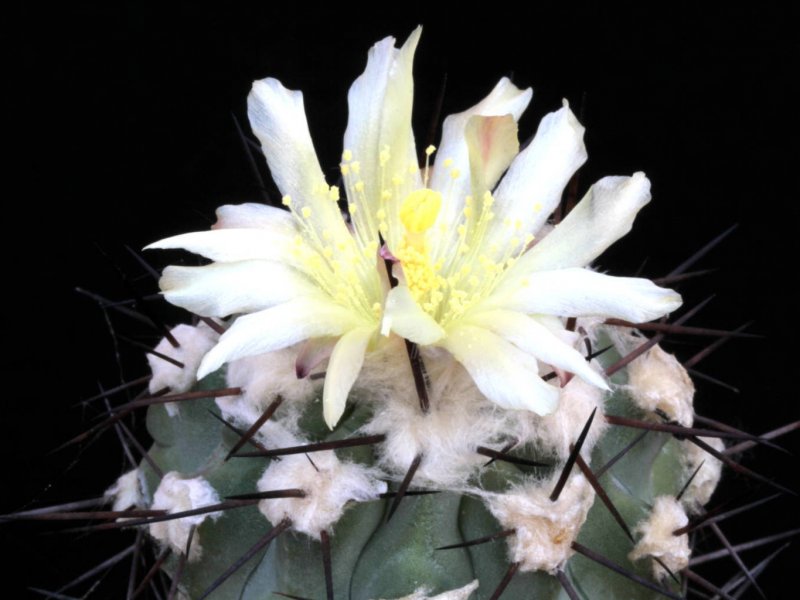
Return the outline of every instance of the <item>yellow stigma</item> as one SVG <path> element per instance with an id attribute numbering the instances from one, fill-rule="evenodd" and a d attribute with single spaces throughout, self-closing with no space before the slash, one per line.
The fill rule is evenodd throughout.
<path id="1" fill-rule="evenodd" d="M 410 193 L 403 201 L 400 207 L 400 219 L 408 232 L 412 234 L 422 233 L 431 227 L 435 221 L 439 213 L 442 201 L 442 197 L 440 193 L 429 189 L 421 189 Z"/>

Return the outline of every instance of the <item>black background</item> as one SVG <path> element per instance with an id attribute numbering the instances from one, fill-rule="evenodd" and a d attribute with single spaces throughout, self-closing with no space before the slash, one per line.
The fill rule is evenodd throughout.
<path id="1" fill-rule="evenodd" d="M 129 2 L 112 6 L 17 7 L 7 23 L 5 136 L 4 335 L 6 342 L 1 512 L 100 494 L 125 465 L 113 434 L 79 454 L 75 449 L 47 457 L 45 453 L 80 430 L 85 413 L 69 408 L 74 402 L 146 372 L 140 350 L 122 344 L 120 368 L 102 311 L 73 291 L 77 285 L 116 299 L 130 297 L 116 269 L 128 272 L 138 290 L 156 289 L 123 246 L 138 248 L 166 236 L 207 227 L 218 204 L 261 200 L 231 114 L 244 123 L 244 100 L 253 79 L 274 75 L 291 88 L 303 90 L 311 131 L 324 169 L 334 177 L 346 119 L 346 90 L 364 66 L 369 45 L 389 34 L 403 40 L 418 23 L 425 26 L 415 65 L 415 127 L 420 144 L 426 142 L 444 75 L 448 75 L 442 114 L 463 110 L 482 97 L 503 74 L 535 90 L 532 106 L 520 124 L 523 139 L 566 97 L 583 116 L 589 159 L 581 177 L 582 190 L 603 175 L 645 171 L 653 183 L 653 202 L 641 213 L 633 232 L 598 262 L 616 274 L 642 273 L 652 277 L 663 275 L 717 234 L 737 222 L 739 230 L 700 264 L 720 269 L 708 278 L 680 287 L 690 306 L 714 292 L 718 296 L 692 323 L 729 329 L 751 320 L 765 340 L 730 342 L 697 368 L 740 388 L 738 395 L 700 381 L 696 401 L 699 410 L 756 433 L 798 419 L 796 250 L 798 237 L 797 18 L 787 9 L 700 10 L 671 3 L 650 9 L 561 7 L 547 2 L 529 6 L 530 15 L 499 2 L 468 10 L 463 5 L 385 5 L 276 8 L 268 3 L 201 7 L 185 1 L 158 6 Z M 26 597 L 25 586 L 56 587 L 130 541 L 113 535 L 49 535 L 50 527 L 13 524 L 0 527 L 6 550 L 4 597 Z M 800 526 L 796 500 L 785 498 L 722 527 L 734 543 Z M 746 457 L 746 464 L 791 487 L 800 488 L 796 459 L 762 449 Z M 771 598 L 795 597 L 790 577 L 800 554 L 790 547 L 762 578 Z M 157 339 L 131 320 L 113 315 L 115 329 L 149 344 Z M 728 473 L 717 499 L 754 487 L 745 479 Z M 666 345 L 684 359 L 692 355 L 705 340 L 681 339 Z M 729 560 L 701 572 L 721 583 L 735 571 Z M 97 597 L 123 597 L 109 584 L 98 589 Z M 751 567 L 768 552 L 764 550 L 743 555 Z M 125 567 L 108 576 L 111 584 L 125 581 Z M 159 269 L 168 257 L 147 255 Z M 797 433 L 784 444 L 799 452 Z M 180 315 L 165 309 L 162 314 L 173 323 Z"/>

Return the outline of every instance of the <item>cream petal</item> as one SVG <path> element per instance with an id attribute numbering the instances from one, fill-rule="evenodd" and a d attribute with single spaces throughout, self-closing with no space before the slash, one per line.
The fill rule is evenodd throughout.
<path id="1" fill-rule="evenodd" d="M 428 345 L 433 344 L 445 337 L 446 333 L 433 317 L 423 310 L 413 298 L 408 287 L 404 285 L 399 285 L 390 290 L 387 296 L 381 332 L 384 336 L 394 332 L 404 338 L 421 345 Z"/>
<path id="2" fill-rule="evenodd" d="M 475 198 L 481 198 L 484 192 L 493 189 L 497 182 L 519 152 L 518 131 L 517 124 L 512 115 L 486 117 L 482 116 L 472 116 L 468 122 L 465 131 L 465 138 L 469 151 L 469 159 L 472 195 Z"/>
<path id="3" fill-rule="evenodd" d="M 284 196 L 290 196 L 294 207 L 301 215 L 304 209 L 309 209 L 306 219 L 320 232 L 326 230 L 337 240 L 347 239 L 349 235 L 337 203 L 331 200 L 329 189 L 320 166 L 313 146 L 306 119 L 302 93 L 286 89 L 277 79 L 268 78 L 254 82 L 248 98 L 248 114 L 253 132 L 260 141 L 274 181 Z"/>
<path id="4" fill-rule="evenodd" d="M 460 113 L 450 115 L 444 120 L 442 138 L 436 153 L 436 161 L 430 177 L 429 187 L 442 193 L 446 200 L 433 230 L 437 230 L 441 224 L 448 228 L 454 228 L 461 214 L 464 198 L 470 193 L 469 160 L 469 152 L 465 136 L 465 130 L 470 119 L 474 116 L 494 116 L 511 115 L 515 121 L 519 120 L 532 98 L 531 88 L 520 90 L 509 79 L 504 77 L 499 81 L 488 95 L 476 105 Z M 456 169 L 461 175 L 454 180 L 451 176 L 452 169 Z M 445 161 L 452 161 L 452 167 L 444 167 Z"/>
<path id="5" fill-rule="evenodd" d="M 559 270 L 535 272 L 525 276 L 506 277 L 490 297 L 482 302 L 481 309 L 501 308 L 529 313 L 538 313 L 569 317 L 592 316 L 623 319 L 635 322 L 646 322 L 660 317 L 678 308 L 682 302 L 680 295 L 675 291 L 659 287 L 649 280 L 638 278 L 614 277 L 579 268 L 568 268 Z"/>
<path id="6" fill-rule="evenodd" d="M 630 231 L 633 221 L 639 210 L 650 201 L 650 183 L 643 173 L 637 173 L 630 177 L 606 177 L 595 183 L 586 195 L 558 226 L 515 263 L 513 269 L 516 273 L 560 269 L 570 267 L 581 267 L 589 264 L 607 248 Z"/>
<path id="7" fill-rule="evenodd" d="M 278 350 L 312 337 L 335 336 L 355 328 L 366 326 L 355 313 L 337 304 L 321 299 L 300 298 L 254 313 L 239 317 L 220 338 L 219 342 L 204 358 L 198 371 L 198 379 L 214 371 L 227 362 L 241 358 Z"/>
<path id="8" fill-rule="evenodd" d="M 169 266 L 164 271 L 159 283 L 164 296 L 169 302 L 202 316 L 218 317 L 261 310 L 302 296 L 317 296 L 321 293 L 308 279 L 292 268 L 275 261 L 249 260 L 229 263 L 217 263 L 200 267 Z"/>
<path id="9" fill-rule="evenodd" d="M 366 69 L 353 83 L 348 94 L 349 117 L 343 145 L 360 165 L 358 174 L 352 173 L 354 183 L 359 177 L 365 187 L 360 194 L 348 186 L 348 199 L 358 207 L 352 218 L 359 238 L 364 242 L 376 241 L 378 234 L 376 213 L 382 206 L 382 192 L 384 188 L 392 190 L 391 180 L 395 176 L 401 177 L 405 182 L 393 190 L 395 196 L 402 196 L 421 185 L 411 120 L 413 97 L 412 69 L 414 56 L 422 29 L 418 26 L 400 49 L 395 48 L 395 38 L 388 37 L 374 45 L 369 51 Z M 397 233 L 396 227 L 388 232 L 389 248 L 395 247 Z M 389 156 L 382 168 L 380 162 L 381 151 L 388 147 Z M 396 224 L 396 219 L 389 218 L 389 223 Z M 398 202 L 392 202 L 395 209 Z"/>
<path id="10" fill-rule="evenodd" d="M 559 203 L 564 189 L 572 176 L 585 161 L 587 156 L 583 140 L 584 129 L 566 103 L 563 108 L 544 117 L 533 140 L 514 160 L 494 193 L 495 201 L 493 208 L 495 215 L 483 245 L 490 250 L 494 245 L 504 250 L 509 234 L 509 225 L 524 234 L 538 231 Z"/>
<path id="11" fill-rule="evenodd" d="M 274 230 L 286 230 L 297 231 L 293 217 L 289 211 L 271 206 L 255 203 L 245 203 L 237 205 L 223 205 L 216 209 L 217 220 L 211 229 L 247 229 L 252 228 Z"/>
<path id="12" fill-rule="evenodd" d="M 144 249 L 183 249 L 202 256 L 217 262 L 233 262 L 254 259 L 281 261 L 291 263 L 296 262 L 291 252 L 292 245 L 297 234 L 295 228 L 287 229 L 279 226 L 275 228 L 245 229 L 220 229 L 188 233 L 164 239 L 149 245 Z"/>
<path id="13" fill-rule="evenodd" d="M 326 371 L 323 394 L 323 415 L 326 423 L 332 430 L 343 414 L 349 393 L 363 365 L 366 349 L 370 339 L 375 334 L 375 327 L 361 327 L 348 332 L 341 337 L 334 347 Z"/>
<path id="14" fill-rule="evenodd" d="M 553 413 L 558 403 L 559 390 L 543 381 L 538 375 L 536 360 L 512 344 L 484 328 L 467 325 L 461 325 L 448 331 L 448 335 L 442 344 L 467 370 L 482 393 L 490 400 L 505 409 L 526 409 L 542 415 Z"/>
<path id="15" fill-rule="evenodd" d="M 580 353 L 568 345 L 543 325 L 522 313 L 504 310 L 493 310 L 469 315 L 468 323 L 490 330 L 543 362 L 575 374 L 590 383 L 602 389 L 609 390 L 608 386 L 600 373 L 594 370 Z"/>

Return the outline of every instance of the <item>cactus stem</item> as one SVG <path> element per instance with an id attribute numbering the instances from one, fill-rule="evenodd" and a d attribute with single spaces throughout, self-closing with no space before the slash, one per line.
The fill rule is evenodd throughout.
<path id="1" fill-rule="evenodd" d="M 669 598 L 676 600 L 683 600 L 681 597 L 662 587 L 636 574 L 631 572 L 610 560 L 604 556 L 576 542 L 572 542 L 572 549 L 587 558 L 630 580 Z"/>
<path id="2" fill-rule="evenodd" d="M 727 431 L 741 434 L 750 435 L 734 427 L 722 422 L 696 414 L 694 418 L 695 421 L 705 425 L 714 427 L 723 431 Z M 792 455 L 789 451 L 777 445 L 762 437 L 752 436 L 751 439 L 766 446 L 787 454 Z"/>
<path id="3" fill-rule="evenodd" d="M 553 503 L 558 499 L 566 483 L 573 466 L 575 463 L 587 436 L 597 410 L 596 406 L 590 415 L 569 455 L 554 489 L 549 498 Z"/>
<path id="4" fill-rule="evenodd" d="M 536 467 L 549 467 L 553 465 L 548 463 L 544 463 L 523 458 L 512 456 L 501 450 L 499 451 L 482 446 L 478 446 L 475 451 L 481 455 L 505 462 L 522 465 Z"/>
<path id="5" fill-rule="evenodd" d="M 751 571 L 742 560 L 737 551 L 733 548 L 728 539 L 717 524 L 713 522 L 709 524 L 713 532 L 723 545 L 729 552 L 732 558 L 742 572 L 751 583 L 759 595 L 765 600 L 767 599 L 763 591 L 756 581 Z"/>
<path id="6" fill-rule="evenodd" d="M 634 542 L 634 537 L 629 527 L 607 494 L 597 478 L 589 466 L 578 453 L 576 456 L 576 463 L 583 474 L 589 482 L 608 510 L 630 540 Z"/>
<path id="7" fill-rule="evenodd" d="M 313 443 L 290 447 L 261 451 L 246 452 L 234 454 L 233 457 L 272 457 L 299 454 L 322 451 L 376 444 L 384 441 L 387 437 L 381 433 L 377 435 L 367 436 L 324 442 Z"/>
<path id="8" fill-rule="evenodd" d="M 748 339 L 763 339 L 764 335 L 748 333 L 738 330 L 733 331 L 699 327 L 685 326 L 659 322 L 641 323 L 634 323 L 620 319 L 607 319 L 603 324 L 625 328 L 633 328 L 645 331 L 652 331 L 684 335 L 718 337 L 728 337 Z"/>
<path id="9" fill-rule="evenodd" d="M 695 435 L 690 435 L 687 439 L 716 458 L 724 463 L 733 470 L 737 472 L 750 477 L 783 492 L 795 496 L 799 495 L 796 492 L 777 483 L 765 477 L 738 463 L 723 453 L 718 451 L 702 440 Z"/>
<path id="10" fill-rule="evenodd" d="M 776 429 L 761 435 L 758 439 L 767 440 L 774 439 L 794 431 L 800 429 L 800 420 L 798 420 Z M 748 441 L 726 448 L 723 453 L 729 455 L 740 453 L 752 448 L 758 443 L 753 441 Z"/>
<path id="11" fill-rule="evenodd" d="M 667 335 L 662 332 L 657 334 L 605 369 L 605 375 L 610 376 L 626 366 L 631 362 L 661 341 Z M 681 325 L 705 307 L 715 296 L 711 295 L 685 313 L 673 323 L 675 325 Z M 718 342 L 729 338 L 720 338 L 714 342 Z"/>
<path id="12" fill-rule="evenodd" d="M 320 530 L 320 541 L 326 592 L 326 600 L 334 600 L 333 587 L 331 552 L 329 535 L 327 530 Z"/>
<path id="13" fill-rule="evenodd" d="M 688 272 L 676 275 L 662 277 L 651 279 L 654 283 L 660 286 L 667 286 L 687 280 L 695 278 L 718 271 L 715 269 L 703 269 L 705 270 L 700 270 Z"/>
<path id="14" fill-rule="evenodd" d="M 285 531 L 292 525 L 288 519 L 281 522 L 270 530 L 239 558 L 224 572 L 199 596 L 198 600 L 203 600 L 207 597 L 256 554 L 268 545 L 272 540 Z"/>
<path id="15" fill-rule="evenodd" d="M 694 355 L 683 363 L 684 368 L 689 369 L 693 367 L 728 341 L 732 336 L 727 336 L 719 338 L 705 348 Z M 732 333 L 737 334 L 743 331 L 752 324 L 752 320 L 735 329 Z"/>
<path id="16" fill-rule="evenodd" d="M 791 538 L 800 535 L 800 528 L 791 530 L 736 545 L 732 547 L 738 552 L 750 550 L 761 546 Z M 695 566 L 721 558 L 727 557 L 729 553 L 727 549 L 721 549 L 709 553 L 691 558 L 689 562 L 689 566 Z"/>
<path id="17" fill-rule="evenodd" d="M 156 357 L 176 366 L 181 369 L 185 368 L 185 364 L 182 362 L 163 353 L 157 351 L 151 348 L 147 345 L 122 335 L 117 334 L 118 339 L 134 347 L 144 350 L 145 353 Z"/>
<path id="18" fill-rule="evenodd" d="M 698 474 L 705 463 L 703 459 L 687 480 L 675 497 L 676 501 L 680 501 L 682 497 L 685 493 L 696 476 Z"/>
<path id="19" fill-rule="evenodd" d="M 226 456 L 224 460 L 227 461 L 243 446 L 256 434 L 265 422 L 271 418 L 283 401 L 282 396 L 278 395 L 262 414 L 244 434 L 240 438 Z"/>
<path id="20" fill-rule="evenodd" d="M 227 421 L 219 415 L 210 409 L 208 409 L 209 414 L 224 425 L 226 427 L 240 436 L 244 435 L 244 431 L 232 424 Z M 247 442 L 254 447 L 262 451 L 267 451 L 267 448 L 258 442 L 258 441 L 251 438 Z"/>
<path id="21" fill-rule="evenodd" d="M 734 600 L 734 598 L 727 593 L 710 582 L 687 568 L 684 572 L 687 578 L 691 581 L 726 600 Z"/>
<path id="22" fill-rule="evenodd" d="M 109 389 L 87 399 L 81 401 L 73 405 L 72 407 L 83 406 L 87 406 L 88 404 L 101 399 L 105 399 L 117 393 L 142 384 L 148 383 L 152 377 L 151 375 L 144 376 Z"/>
<path id="23" fill-rule="evenodd" d="M 154 577 L 159 571 L 161 567 L 171 553 L 171 551 L 167 546 L 161 552 L 154 563 L 145 575 L 130 597 L 130 600 L 135 600 L 144 590 L 147 585 L 152 581 Z"/>
<path id="24" fill-rule="evenodd" d="M 174 575 L 172 581 L 167 598 L 167 600 L 174 600 L 178 591 L 178 586 L 182 577 L 184 569 L 190 553 L 191 547 L 195 532 L 196 526 L 193 525 L 190 529 L 189 532 L 185 550 L 181 555 Z"/>
<path id="25" fill-rule="evenodd" d="M 649 430 L 643 430 L 640 434 L 621 450 L 604 465 L 594 473 L 598 479 L 599 478 L 630 451 L 634 447 L 649 433 Z"/>
<path id="26" fill-rule="evenodd" d="M 265 499 L 284 498 L 293 497 L 298 498 L 302 498 L 306 497 L 306 492 L 303 490 L 295 488 L 289 488 L 291 489 L 271 490 L 231 496 L 227 496 L 225 500 L 247 500 L 256 499 L 261 500 Z"/>
<path id="27" fill-rule="evenodd" d="M 667 277 L 679 275 L 686 271 L 722 241 L 730 234 L 738 228 L 738 223 L 736 223 L 718 235 L 687 259 L 667 275 Z"/>
<path id="28" fill-rule="evenodd" d="M 724 512 L 720 512 L 720 507 L 714 510 L 704 513 L 698 520 L 679 529 L 674 532 L 675 535 L 680 535 L 684 533 L 690 533 L 711 523 L 720 522 L 730 517 L 746 512 L 781 496 L 783 494 L 775 494 L 758 500 L 748 504 Z"/>
<path id="29" fill-rule="evenodd" d="M 555 575 L 568 597 L 572 600 L 580 600 L 580 598 L 569 580 L 566 574 L 563 570 L 558 570 Z"/>
<path id="30" fill-rule="evenodd" d="M 503 592 L 510 582 L 516 573 L 520 566 L 520 563 L 516 562 L 510 564 L 508 569 L 505 574 L 503 578 L 495 589 L 490 598 L 490 600 L 497 600 L 501 596 Z"/>
<path id="31" fill-rule="evenodd" d="M 738 388 L 719 379 L 711 376 L 692 368 L 686 370 L 688 373 L 696 378 L 703 380 L 724 388 L 736 394 L 740 393 L 740 390 Z"/>
<path id="32" fill-rule="evenodd" d="M 244 133 L 238 120 L 235 114 L 231 111 L 231 116 L 245 155 L 249 168 L 252 173 L 258 189 L 264 203 L 268 205 L 271 204 L 269 195 L 266 190 L 265 182 L 259 170 L 258 165 L 253 154 L 254 147 Z"/>
<path id="33" fill-rule="evenodd" d="M 417 454 L 411 463 L 398 489 L 388 512 L 387 521 L 391 519 L 403 498 L 406 494 L 416 472 L 423 458 L 423 454 Z"/>
<path id="34" fill-rule="evenodd" d="M 448 545 L 435 548 L 435 550 L 443 550 L 454 549 L 472 546 L 490 542 L 507 537 L 516 533 L 516 529 L 511 528 L 483 537 L 461 542 L 456 544 Z"/>

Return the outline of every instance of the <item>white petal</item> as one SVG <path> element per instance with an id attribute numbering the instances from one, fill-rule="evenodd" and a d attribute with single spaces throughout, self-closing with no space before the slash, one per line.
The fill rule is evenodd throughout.
<path id="1" fill-rule="evenodd" d="M 503 408 L 530 410 L 540 415 L 545 415 L 554 411 L 558 402 L 559 390 L 543 381 L 538 375 L 536 360 L 510 343 L 483 328 L 466 325 L 462 325 L 449 331 L 447 337 L 442 345 L 465 367 L 482 393 L 490 400 Z"/>
<path id="2" fill-rule="evenodd" d="M 493 189 L 497 182 L 519 152 L 518 131 L 517 124 L 512 115 L 486 117 L 482 116 L 474 116 L 468 122 L 465 131 L 465 138 L 469 151 L 469 158 L 472 194 L 473 198 L 481 198 L 484 192 Z"/>
<path id="3" fill-rule="evenodd" d="M 211 229 L 235 229 L 250 228 L 276 230 L 281 229 L 289 229 L 296 232 L 294 220 L 289 211 L 271 206 L 255 203 L 245 203 L 237 205 L 223 205 L 216 209 L 217 222 L 213 225 Z"/>
<path id="4" fill-rule="evenodd" d="M 260 141 L 274 181 L 283 195 L 291 197 L 294 206 L 300 212 L 304 208 L 311 208 L 308 220 L 321 232 L 327 228 L 337 241 L 349 236 L 337 204 L 329 199 L 329 189 L 319 164 L 309 132 L 304 109 L 302 92 L 288 90 L 276 79 L 268 78 L 254 83 L 248 98 L 248 114 L 254 134 Z"/>
<path id="5" fill-rule="evenodd" d="M 224 363 L 236 359 L 281 349 L 311 337 L 316 337 L 340 335 L 348 330 L 365 325 L 355 313 L 337 304 L 317 299 L 297 299 L 259 312 L 239 317 L 221 337 L 219 343 L 205 356 L 198 372 L 198 379 L 218 369 Z"/>
<path id="6" fill-rule="evenodd" d="M 559 270 L 536 272 L 526 276 L 505 278 L 491 296 L 484 301 L 482 308 L 502 308 L 530 313 L 539 313 L 567 317 L 577 317 L 592 316 L 623 319 L 635 322 L 646 322 L 660 317 L 678 308 L 682 302 L 680 295 L 672 290 L 659 287 L 649 280 L 638 278 L 614 277 L 579 268 L 571 268 Z"/>
<path id="7" fill-rule="evenodd" d="M 292 262 L 293 258 L 290 250 L 297 232 L 294 228 L 286 229 L 280 227 L 272 229 L 220 229 L 188 233 L 164 239 L 149 245 L 144 249 L 184 249 L 217 262 L 232 262 L 256 259 Z"/>
<path id="8" fill-rule="evenodd" d="M 595 183 L 586 195 L 558 226 L 520 259 L 513 267 L 516 273 L 586 266 L 616 241 L 629 232 L 636 214 L 650 199 L 650 183 L 643 173 L 637 173 L 630 177 L 606 177 Z"/>
<path id="9" fill-rule="evenodd" d="M 348 94 L 348 123 L 344 138 L 344 148 L 352 152 L 354 160 L 360 163 L 359 177 L 364 182 L 364 192 L 348 199 L 359 207 L 353 221 L 362 240 L 377 240 L 377 222 L 374 215 L 379 210 L 383 188 L 392 189 L 391 180 L 396 175 L 402 176 L 406 183 L 394 192 L 398 197 L 421 186 L 419 173 L 411 174 L 409 170 L 418 166 L 411 121 L 413 97 L 412 65 L 421 30 L 418 26 L 400 49 L 395 48 L 395 38 L 388 37 L 374 45 L 369 51 L 366 69 L 353 83 Z M 379 162 L 379 156 L 384 147 L 388 147 L 390 157 L 382 169 Z M 389 231 L 389 247 L 394 247 L 394 234 Z M 368 227 L 371 222 L 375 227 Z"/>
<path id="10" fill-rule="evenodd" d="M 544 117 L 532 142 L 514 160 L 495 192 L 494 219 L 492 227 L 484 243 L 490 248 L 494 243 L 503 249 L 508 236 L 507 223 L 514 225 L 519 221 L 522 233 L 536 233 L 559 203 L 563 190 L 576 170 L 585 162 L 587 156 L 583 140 L 584 129 L 566 104 L 563 108 Z"/>
<path id="11" fill-rule="evenodd" d="M 575 374 L 592 384 L 608 391 L 608 386 L 602 376 L 594 370 L 580 353 L 560 339 L 546 327 L 522 313 L 504 310 L 493 310 L 470 315 L 468 319 L 470 323 L 489 329 L 515 345 L 525 352 L 548 364 Z"/>
<path id="12" fill-rule="evenodd" d="M 332 430 L 339 420 L 345 408 L 348 395 L 363 365 L 366 348 L 370 339 L 375 332 L 375 327 L 362 327 L 350 331 L 343 335 L 336 344 L 331 355 L 326 371 L 323 395 L 323 414 L 326 423 Z"/>
<path id="13" fill-rule="evenodd" d="M 421 345 L 430 345 L 444 338 L 446 333 L 433 317 L 423 310 L 413 298 L 408 287 L 404 285 L 399 285 L 391 289 L 387 297 L 381 333 L 388 336 L 391 331 L 404 338 Z"/>
<path id="14" fill-rule="evenodd" d="M 441 192 L 449 202 L 445 202 L 434 229 L 438 231 L 438 225 L 443 224 L 449 228 L 454 228 L 463 208 L 464 198 L 470 193 L 469 156 L 465 135 L 465 129 L 470 118 L 477 115 L 492 116 L 512 115 L 517 122 L 531 101 L 532 89 L 519 90 L 509 79 L 504 77 L 500 80 L 489 94 L 476 105 L 460 113 L 449 115 L 444 121 L 441 142 L 436 154 L 436 161 L 430 180 L 429 187 Z M 451 176 L 452 169 L 457 169 L 461 175 L 455 181 Z M 448 159 L 452 161 L 452 167 L 448 168 L 443 165 Z"/>
<path id="15" fill-rule="evenodd" d="M 229 263 L 217 263 L 201 267 L 170 266 L 166 268 L 159 283 L 164 296 L 169 302 L 202 316 L 223 316 L 260 310 L 303 296 L 316 296 L 320 294 L 319 289 L 299 272 L 283 264 L 271 261 L 251 260 Z"/>

